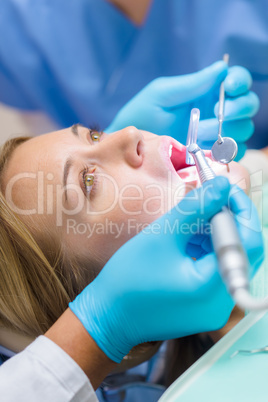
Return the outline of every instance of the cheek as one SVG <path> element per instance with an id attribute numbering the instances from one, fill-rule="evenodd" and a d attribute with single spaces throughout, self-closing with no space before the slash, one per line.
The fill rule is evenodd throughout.
<path id="1" fill-rule="evenodd" d="M 91 208 L 94 213 L 98 214 L 101 220 L 104 216 L 108 216 L 115 220 L 115 213 L 117 221 L 125 221 L 130 218 L 148 215 L 153 217 L 148 220 L 151 221 L 167 210 L 167 189 L 168 185 L 167 181 L 162 180 L 162 182 L 154 177 L 137 172 L 133 177 L 133 173 L 124 172 L 124 175 L 115 178 L 111 177 L 106 177 L 101 181 L 96 194 L 91 203 Z"/>
<path id="2" fill-rule="evenodd" d="M 102 261 L 103 265 L 109 260 L 116 251 L 132 237 L 128 232 L 127 225 L 119 224 L 108 220 L 102 224 L 99 223 L 95 231 L 92 235 L 88 240 L 90 247 L 93 251 L 94 254 L 97 259 Z"/>
<path id="3" fill-rule="evenodd" d="M 148 216 L 149 222 L 165 212 L 166 196 L 166 189 L 162 184 L 156 183 L 151 182 L 143 185 L 129 185 L 122 189 L 119 195 L 117 207 L 123 219 L 124 215 L 124 219 L 128 219 L 132 217 L 144 217 Z"/>
<path id="4" fill-rule="evenodd" d="M 119 192 L 119 186 L 117 180 L 112 176 L 105 173 L 98 173 L 96 183 L 92 190 L 90 194 L 90 200 L 87 206 L 87 211 L 91 214 L 98 216 L 102 217 L 101 216 L 111 212 L 116 206 Z"/>
<path id="5" fill-rule="evenodd" d="M 234 162 L 231 162 L 228 166 L 224 165 L 216 164 L 213 167 L 213 169 L 216 174 L 216 175 L 220 175 L 224 176 L 228 178 L 231 184 L 236 184 L 248 194 L 250 189 L 250 179 L 248 171 L 242 166 L 238 163 Z"/>
<path id="6" fill-rule="evenodd" d="M 80 225 L 82 230 L 87 230 L 87 237 L 86 241 L 91 250 L 93 250 L 97 258 L 102 258 L 104 263 L 124 244 L 130 239 L 142 231 L 149 224 L 167 211 L 163 206 L 163 201 L 166 197 L 162 194 L 164 190 L 157 188 L 145 188 L 128 185 L 124 187 L 121 187 L 117 201 L 116 206 L 109 211 L 98 213 L 93 216 L 85 216 L 84 224 Z"/>
<path id="7" fill-rule="evenodd" d="M 143 186 L 132 185 L 128 184 L 119 188 L 116 205 L 111 208 L 102 208 L 110 205 L 107 199 L 105 202 L 99 199 L 97 205 L 93 204 L 94 206 L 90 212 L 84 213 L 81 216 L 69 217 L 65 223 L 68 236 L 67 240 L 70 248 L 75 249 L 77 252 L 101 262 L 105 264 L 118 249 L 130 239 L 142 231 L 148 225 L 165 213 L 184 197 L 185 193 L 185 186 L 179 186 L 174 183 L 168 188 L 166 180 L 161 183 L 143 183 Z M 111 201 L 115 195 L 113 193 L 113 197 L 109 198 Z"/>
<path id="8" fill-rule="evenodd" d="M 130 238 L 126 232 L 126 227 L 116 222 L 112 222 L 109 218 L 95 222 L 79 222 L 73 219 L 68 219 L 66 229 L 64 232 L 64 237 L 63 242 L 68 250 L 86 260 L 94 266 L 97 266 L 101 269 L 111 256 Z"/>

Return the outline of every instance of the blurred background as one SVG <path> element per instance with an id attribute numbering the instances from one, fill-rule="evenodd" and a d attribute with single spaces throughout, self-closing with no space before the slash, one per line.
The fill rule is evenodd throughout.
<path id="1" fill-rule="evenodd" d="M 8 107 L 5 105 L 0 103 L 0 120 L 1 124 L 0 137 L 0 144 L 4 143 L 9 138 L 18 136 L 23 135 L 38 135 L 58 129 L 57 125 L 53 122 L 44 114 L 40 112 L 21 112 L 14 108 Z"/>

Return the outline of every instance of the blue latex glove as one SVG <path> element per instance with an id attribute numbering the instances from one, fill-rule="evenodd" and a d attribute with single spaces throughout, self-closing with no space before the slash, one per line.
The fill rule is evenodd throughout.
<path id="1" fill-rule="evenodd" d="M 221 82 L 225 79 L 226 98 L 225 111 L 225 120 L 223 124 L 223 135 L 234 138 L 238 144 L 238 160 L 244 155 L 246 148 L 244 142 L 250 138 L 254 130 L 254 126 L 251 119 L 257 112 L 259 108 L 259 100 L 256 94 L 249 91 L 252 81 L 250 73 L 243 67 L 235 66 L 228 69 L 222 60 L 196 73 L 180 76 L 159 78 L 154 80 L 143 89 L 120 110 L 111 124 L 105 131 L 113 132 L 130 125 L 161 135 L 170 135 L 185 145 L 186 141 L 191 108 L 196 107 L 200 109 L 200 119 L 198 137 L 198 145 L 204 149 L 210 149 L 217 138 L 218 128 L 218 121 L 216 117 L 218 109 L 219 89 Z"/>
<path id="2" fill-rule="evenodd" d="M 256 273 L 264 258 L 264 247 L 261 235 L 261 227 L 256 208 L 243 190 L 234 184 L 231 188 L 228 205 L 234 216 L 237 223 L 239 234 L 243 244 L 247 247 L 248 255 L 250 266 L 250 278 L 252 279 Z M 192 237 L 187 245 L 187 252 L 194 258 L 198 259 L 212 252 L 213 249 L 210 235 L 206 234 L 210 231 L 204 227 L 203 233 L 197 233 Z"/>
<path id="3" fill-rule="evenodd" d="M 118 362 L 137 344 L 149 341 L 169 339 L 205 331 L 215 330 L 225 324 L 234 305 L 219 275 L 215 254 L 211 253 L 196 262 L 186 253 L 186 245 L 190 238 L 192 226 L 201 221 L 207 221 L 227 203 L 230 185 L 226 178 L 217 177 L 195 192 L 190 192 L 178 206 L 149 226 L 142 232 L 130 240 L 114 254 L 94 281 L 84 289 L 80 295 L 69 305 L 91 336 L 110 359 Z M 258 237 L 257 245 L 261 250 L 262 244 Z M 247 242 L 247 249 L 251 251 L 251 242 Z M 179 230 L 173 230 L 177 222 Z"/>

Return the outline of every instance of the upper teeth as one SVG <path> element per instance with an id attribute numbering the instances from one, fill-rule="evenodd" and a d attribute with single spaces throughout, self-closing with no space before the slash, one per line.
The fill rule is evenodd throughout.
<path id="1" fill-rule="evenodd" d="M 173 146 L 171 144 L 169 147 L 169 155 L 170 159 L 172 155 L 172 150 Z"/>

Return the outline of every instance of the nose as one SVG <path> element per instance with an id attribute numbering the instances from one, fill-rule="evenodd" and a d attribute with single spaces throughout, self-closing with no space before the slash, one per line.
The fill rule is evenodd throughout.
<path id="1" fill-rule="evenodd" d="M 103 158 L 108 158 L 117 161 L 123 158 L 127 164 L 135 168 L 141 166 L 143 158 L 143 144 L 144 140 L 142 135 L 140 131 L 136 128 L 132 126 L 126 128 L 108 135 L 104 140 L 100 142 L 99 146 L 99 150 L 101 153 Z"/>

